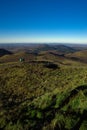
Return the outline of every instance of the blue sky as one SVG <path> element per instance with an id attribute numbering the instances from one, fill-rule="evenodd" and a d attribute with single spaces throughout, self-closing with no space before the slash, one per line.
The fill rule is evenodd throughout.
<path id="1" fill-rule="evenodd" d="M 62 42 L 81 43 L 87 43 L 87 0 L 0 0 L 0 42 Z"/>

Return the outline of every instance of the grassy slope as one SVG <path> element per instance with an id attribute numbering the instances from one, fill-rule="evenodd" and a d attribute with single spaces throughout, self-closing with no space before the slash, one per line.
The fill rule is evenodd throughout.
<path id="1" fill-rule="evenodd" d="M 18 60 L 22 57 L 27 61 L 35 60 L 36 56 L 37 55 L 30 53 L 25 52 L 27 51 L 22 51 L 22 52 L 11 54 L 13 55 L 7 55 L 0 57 L 0 63 L 14 62 L 20 61 Z"/>
<path id="2" fill-rule="evenodd" d="M 61 64 L 58 68 L 54 69 L 47 68 L 44 64 L 45 63 L 19 63 L 15 62 L 13 63 L 9 63 L 1 64 L 0 67 L 0 120 L 0 128 L 3 130 L 39 130 L 37 129 L 44 130 L 57 130 L 55 129 L 64 130 L 64 129 L 71 130 L 75 129 L 86 130 L 87 128 L 87 66 L 82 67 L 78 65 L 79 66 L 61 66 Z"/>
<path id="3" fill-rule="evenodd" d="M 66 54 L 66 57 L 73 58 L 71 59 L 77 60 L 82 62 L 87 63 L 87 50 L 82 50 L 84 51 L 78 51 L 74 53 L 68 54 Z"/>
<path id="4" fill-rule="evenodd" d="M 8 63 L 13 62 L 18 62 L 21 57 L 22 57 L 26 60 L 25 61 L 29 62 L 33 60 L 42 61 L 48 61 L 53 62 L 57 64 L 66 65 L 72 65 L 72 64 L 76 65 L 79 63 L 75 61 L 74 61 L 63 56 L 58 52 L 54 51 L 42 51 L 38 54 L 32 53 L 28 53 L 25 51 L 21 51 L 23 52 L 16 53 L 11 55 L 7 55 L 0 57 L 0 63 L 5 63 L 10 62 Z M 81 63 L 80 64 L 81 66 Z"/>
<path id="5" fill-rule="evenodd" d="M 45 51 L 43 52 L 44 51 L 40 52 L 36 58 L 38 61 L 44 61 L 42 60 L 47 61 L 48 61 L 58 64 L 66 66 L 65 65 L 73 66 L 71 65 L 76 66 L 80 65 L 78 66 L 84 66 L 85 64 L 84 63 L 79 61 L 77 62 L 76 60 L 72 60 L 72 58 L 70 58 L 67 56 L 68 54 L 67 55 L 63 55 L 58 52 L 54 51 Z M 73 53 L 72 54 L 73 56 Z"/>

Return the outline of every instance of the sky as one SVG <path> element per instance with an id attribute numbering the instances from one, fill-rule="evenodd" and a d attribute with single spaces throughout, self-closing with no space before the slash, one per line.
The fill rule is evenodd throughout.
<path id="1" fill-rule="evenodd" d="M 28 42 L 40 43 L 44 43 L 46 42 L 51 43 L 55 42 L 62 43 L 87 43 L 87 0 L 0 0 L 0 43 L 14 43 L 23 42 L 30 43 Z"/>

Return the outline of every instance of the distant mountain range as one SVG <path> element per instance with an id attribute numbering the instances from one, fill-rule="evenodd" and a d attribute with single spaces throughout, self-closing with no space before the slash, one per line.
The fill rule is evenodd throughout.
<path id="1" fill-rule="evenodd" d="M 56 51 L 60 53 L 64 53 L 63 54 L 71 52 L 75 52 L 76 50 L 71 47 L 70 47 L 63 45 L 44 45 L 42 46 L 38 46 L 38 47 L 33 49 L 32 51 L 38 53 L 42 51 Z"/>
<path id="2" fill-rule="evenodd" d="M 66 47 L 71 47 L 68 49 L 72 49 L 71 48 L 75 50 L 82 50 L 87 49 L 87 44 L 69 44 L 65 43 L 67 44 L 61 43 L 42 43 L 44 44 L 36 43 L 5 43 L 1 44 L 0 42 L 0 48 L 2 48 L 12 51 L 14 51 L 26 49 L 34 49 L 38 48 L 36 49 L 41 48 L 45 49 L 50 48 L 51 49 L 52 48 L 57 49 L 65 46 Z"/>
<path id="3" fill-rule="evenodd" d="M 0 48 L 3 48 L 7 50 L 15 52 L 24 51 L 25 50 L 26 52 L 26 50 L 30 52 L 33 52 L 38 53 L 42 51 L 44 51 L 55 50 L 61 53 L 65 53 L 74 52 L 77 50 L 74 48 L 66 45 L 60 44 L 0 44 Z"/>

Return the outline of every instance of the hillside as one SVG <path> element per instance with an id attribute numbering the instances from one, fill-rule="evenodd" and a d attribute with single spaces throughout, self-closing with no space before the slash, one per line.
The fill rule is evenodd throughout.
<path id="1" fill-rule="evenodd" d="M 74 60 L 82 62 L 87 63 L 87 50 L 82 50 L 84 51 L 78 51 L 74 53 L 70 54 L 68 54 L 65 56 Z"/>
<path id="2" fill-rule="evenodd" d="M 0 58 L 0 63 L 14 62 L 18 62 L 20 58 L 24 58 L 26 62 L 31 61 L 36 59 L 37 54 L 35 53 L 30 53 L 26 51 L 20 51 L 20 52 L 12 54 L 13 55 L 6 55 Z"/>
<path id="3" fill-rule="evenodd" d="M 76 65 L 80 64 L 81 66 L 81 63 L 78 62 L 80 61 L 72 60 L 73 59 L 66 56 L 66 55 L 61 52 L 61 53 L 56 50 L 43 51 L 37 52 L 39 53 L 33 52 L 28 51 L 30 50 L 26 50 L 24 51 L 20 51 L 11 55 L 5 55 L 1 57 L 0 58 L 0 63 L 16 62 L 20 62 L 19 61 L 20 58 L 24 58 L 25 62 L 38 61 L 47 61 L 62 65 Z M 83 61 L 82 63 L 83 66 Z"/>
<path id="4" fill-rule="evenodd" d="M 49 47 L 48 45 L 44 45 L 40 46 L 37 46 L 37 50 L 35 45 L 32 49 L 26 48 L 28 49 L 22 49 L 22 47 L 18 53 L 18 51 L 14 51 L 14 53 L 10 55 L 8 54 L 4 55 L 0 57 L 0 129 L 3 130 L 87 130 L 87 68 L 86 57 L 87 51 L 85 50 L 83 51 L 71 52 L 72 49 L 68 51 L 66 46 L 55 47 L 54 49 L 54 46 Z M 21 62 L 20 63 L 19 59 L 24 57 L 25 61 Z"/>
<path id="5" fill-rule="evenodd" d="M 46 62 L 42 62 L 20 63 L 15 62 L 17 63 L 12 62 L 14 63 L 5 63 L 0 65 L 0 129 L 5 130 L 39 130 L 58 130 L 56 129 L 63 130 L 86 130 L 87 128 L 87 74 L 87 66 L 77 68 L 79 67 L 77 66 L 73 67 L 57 65 L 55 69 L 52 65 L 51 69 Z"/>
<path id="6" fill-rule="evenodd" d="M 9 55 L 13 53 L 9 51 L 4 49 L 0 49 L 0 57 L 5 55 Z"/>

